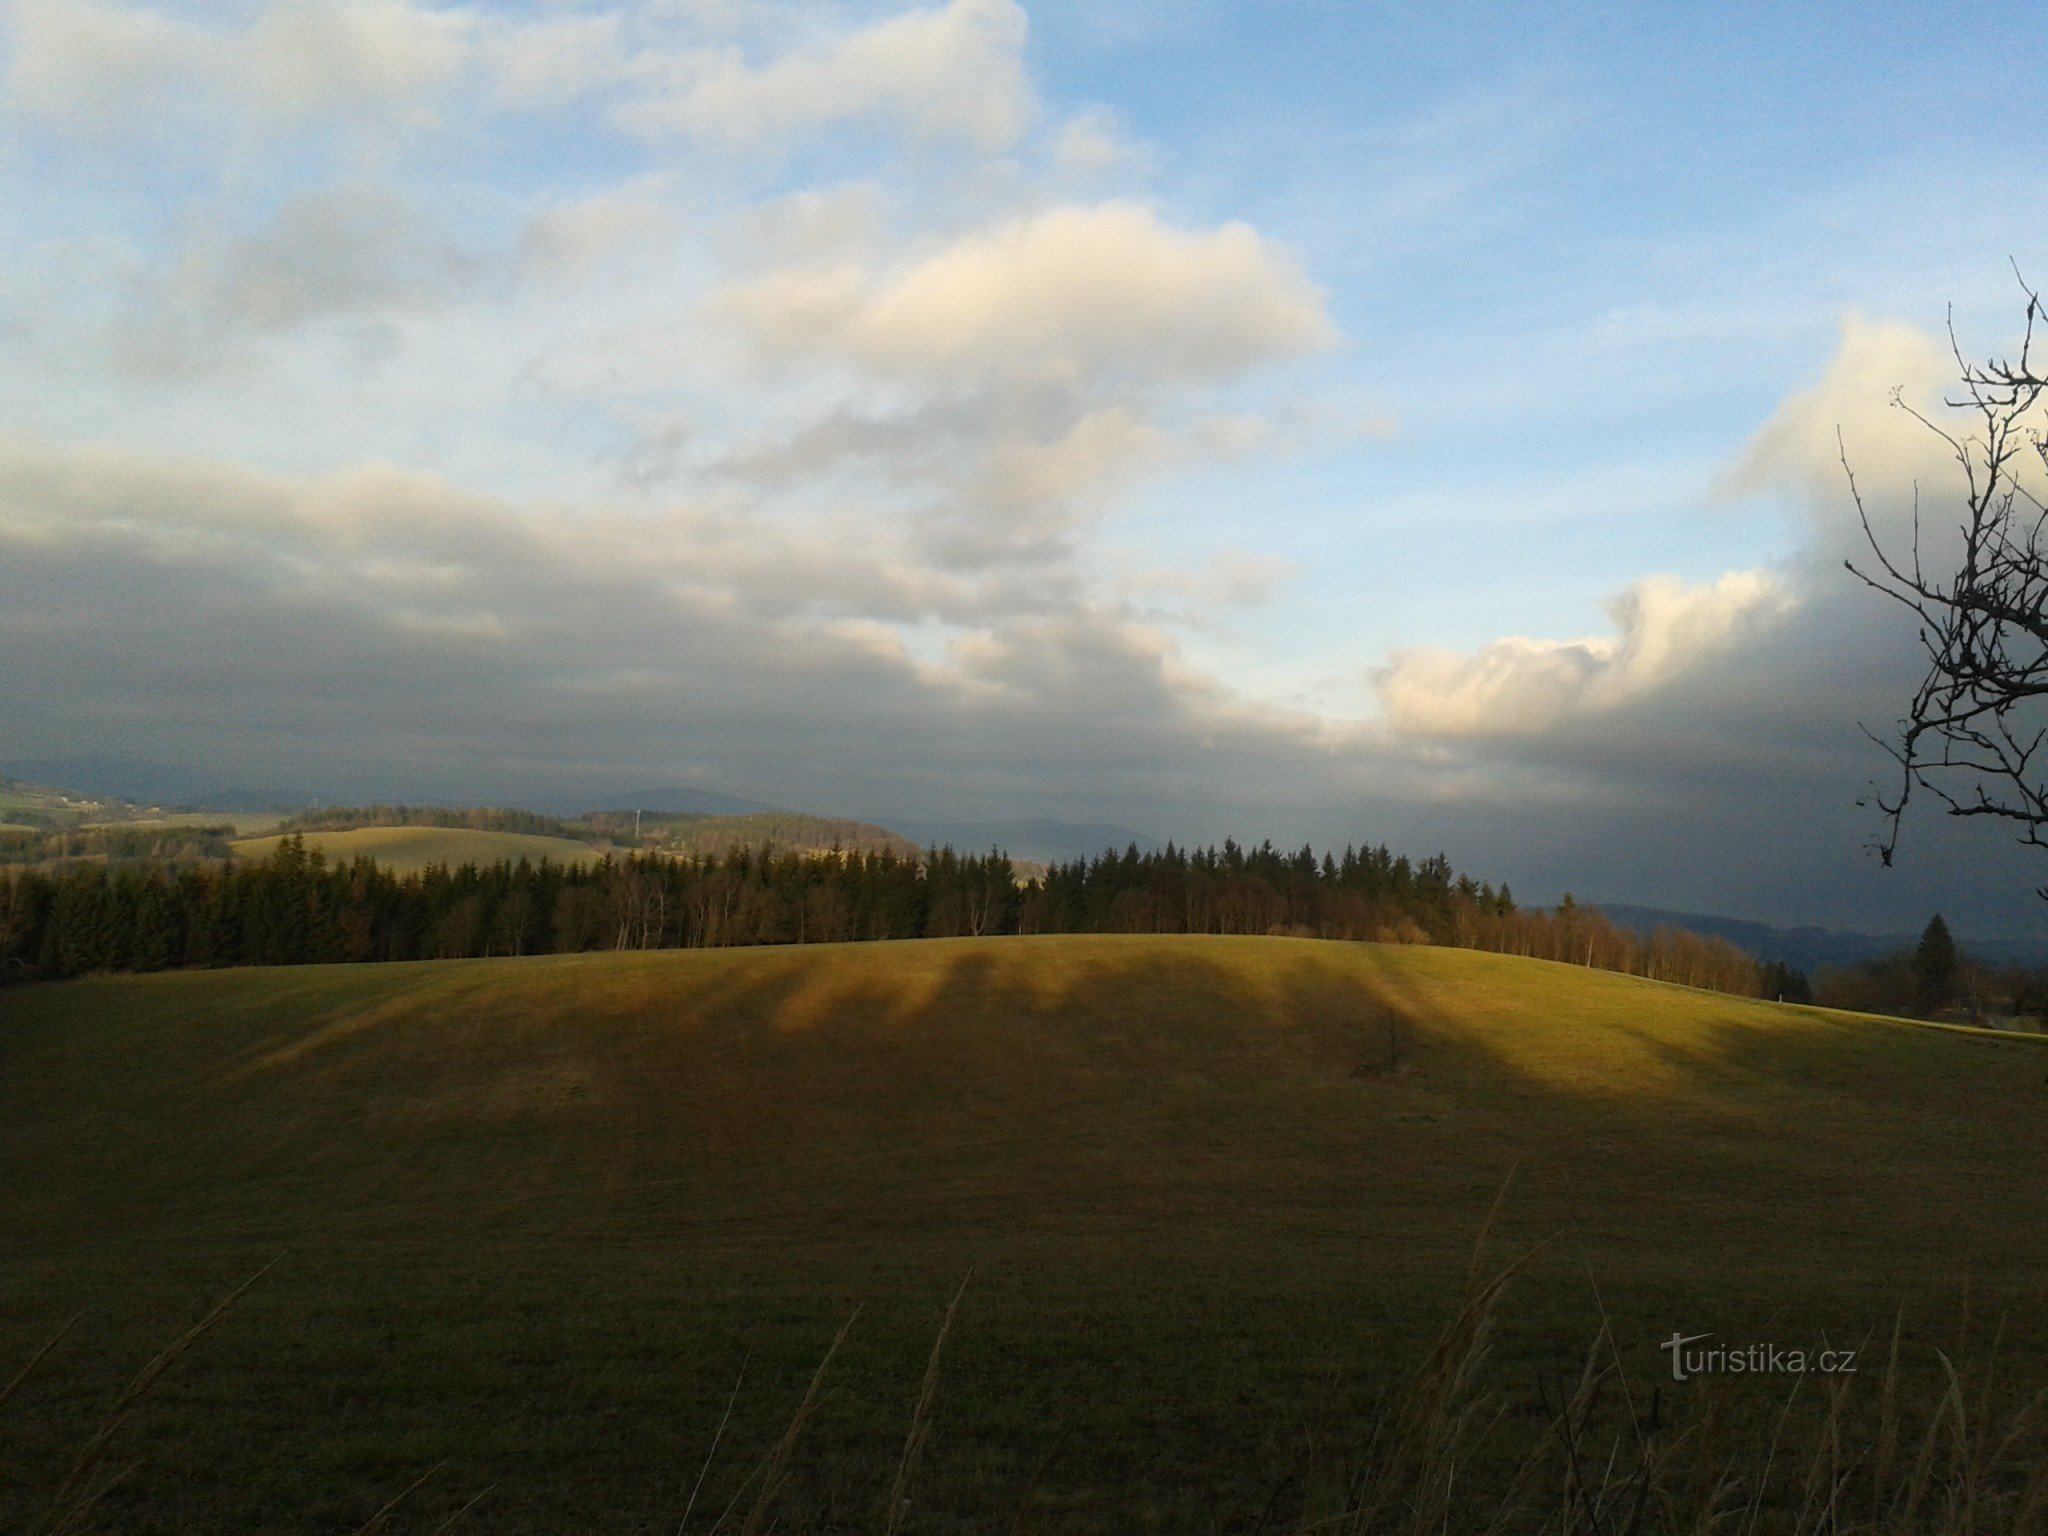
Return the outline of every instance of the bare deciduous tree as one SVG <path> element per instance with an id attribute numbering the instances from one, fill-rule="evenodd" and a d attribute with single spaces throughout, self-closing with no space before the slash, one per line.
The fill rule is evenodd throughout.
<path id="1" fill-rule="evenodd" d="M 1845 453 L 1843 463 L 1874 564 L 1845 563 L 1854 576 L 1913 612 L 1928 667 L 1893 735 L 1866 731 L 1896 765 L 1893 788 L 1877 787 L 1867 799 L 1885 818 L 1877 847 L 1884 864 L 1891 865 L 1906 814 L 1918 793 L 1932 797 L 1949 815 L 2008 823 L 2024 843 L 2048 849 L 2048 633 L 2048 508 L 2030 477 L 2048 457 L 2039 415 L 2048 375 L 2033 353 L 2037 328 L 2048 314 L 2038 293 L 2021 282 L 2026 301 L 2024 336 L 2018 354 L 1976 364 L 1966 361 L 1949 323 L 1961 392 L 1943 403 L 1967 419 L 1951 428 L 1894 395 L 1893 402 L 1941 440 L 1963 472 L 1960 547 L 1931 570 L 1923 551 L 1919 491 L 1915 488 L 1910 548 L 1888 548 L 1875 529 Z"/>

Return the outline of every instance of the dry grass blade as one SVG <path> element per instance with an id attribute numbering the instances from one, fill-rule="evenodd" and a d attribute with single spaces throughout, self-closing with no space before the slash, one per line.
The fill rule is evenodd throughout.
<path id="1" fill-rule="evenodd" d="M 683 1536 L 728 1425 L 745 1377 L 747 1359 L 743 1359 L 735 1383 L 677 1528 L 677 1536 Z"/>
<path id="2" fill-rule="evenodd" d="M 85 1492 L 93 1474 L 109 1453 L 115 1438 L 168 1369 L 210 1331 L 217 1326 L 243 1295 L 279 1261 L 273 1260 L 223 1298 L 209 1312 L 149 1363 L 114 1403 L 95 1434 L 61 1482 L 43 1518 L 30 1529 L 30 1536 L 41 1536 L 70 1527 L 97 1495 Z"/>
<path id="3" fill-rule="evenodd" d="M 1947 1355 L 1935 1351 L 1946 1373 L 1946 1384 L 1923 1436 L 1910 1473 L 1892 1515 L 1892 1523 L 1900 1530 L 1915 1530 L 1920 1520 L 1920 1512 L 1935 1481 L 1935 1472 L 1940 1453 L 1943 1427 L 1953 1418 L 1959 1422 L 1962 1415 L 1959 1380 Z"/>
<path id="4" fill-rule="evenodd" d="M 66 1321 L 49 1340 L 44 1343 L 28 1360 L 0 1393 L 0 1407 L 4 1407 L 17 1393 L 29 1377 L 67 1335 L 83 1314 L 79 1314 Z"/>
<path id="5" fill-rule="evenodd" d="M 1473 1398 L 1472 1386 L 1490 1345 L 1494 1316 L 1509 1282 L 1548 1243 L 1537 1245 L 1483 1283 L 1473 1271 L 1460 1310 L 1437 1339 L 1395 1414 L 1383 1457 L 1370 1454 L 1345 1524 L 1355 1534 L 1385 1528 L 1383 1522 L 1397 1505 L 1406 1507 L 1409 1527 L 1418 1532 L 1438 1530 L 1448 1518 L 1460 1447 L 1466 1443 L 1482 1405 Z M 1382 1439 L 1376 1430 L 1373 1443 L 1376 1448 Z"/>
<path id="6" fill-rule="evenodd" d="M 825 1375 L 859 1315 L 858 1307 L 841 1327 L 821 1361 L 791 1422 L 770 1456 L 763 1475 L 760 1491 L 741 1528 L 741 1536 L 758 1536 L 764 1529 L 769 1509 L 786 1478 L 791 1453 L 813 1414 Z"/>
<path id="7" fill-rule="evenodd" d="M 391 1514 L 397 1509 L 414 1493 L 441 1470 L 441 1464 L 437 1463 L 419 1476 L 378 1510 L 355 1532 L 353 1536 L 373 1536 L 383 1529 Z"/>
<path id="8" fill-rule="evenodd" d="M 890 1494 L 885 1536 L 896 1536 L 909 1505 L 909 1490 L 928 1435 L 937 1392 L 942 1351 L 953 1325 L 959 1304 L 972 1277 L 971 1269 L 963 1279 L 945 1312 L 929 1357 L 896 1475 Z"/>
<path id="9" fill-rule="evenodd" d="M 485 1498 L 495 1489 L 496 1485 L 492 1484 L 480 1490 L 451 1514 L 435 1529 L 433 1536 L 443 1536 L 462 1520 Z"/>
<path id="10" fill-rule="evenodd" d="M 1777 1417 L 1760 1467 L 1754 1480 L 1752 1496 L 1742 1528 L 1746 1532 L 1758 1532 L 1764 1529 L 1765 1504 L 1780 1451 L 1783 1447 L 1785 1432 L 1800 1394 L 1803 1378 L 1795 1376 L 1791 1389 L 1787 1392 L 1784 1405 Z"/>
<path id="11" fill-rule="evenodd" d="M 1897 1457 L 1899 1437 L 1898 1368 L 1903 1316 L 1903 1309 L 1896 1312 L 1880 1394 L 1878 1436 L 1873 1466 L 1872 1501 L 1869 1517 L 1873 1523 L 1879 1518 L 1885 1490 L 1890 1486 Z"/>

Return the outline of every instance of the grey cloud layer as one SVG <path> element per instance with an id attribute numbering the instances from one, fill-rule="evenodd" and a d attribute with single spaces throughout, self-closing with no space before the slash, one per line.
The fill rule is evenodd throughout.
<path id="1" fill-rule="evenodd" d="M 1054 807 L 1066 795 L 1202 800 L 1215 781 L 1256 781 L 1328 754 L 1318 725 L 1260 710 L 1178 666 L 1171 641 L 1113 612 L 1071 602 L 988 617 L 940 663 L 921 662 L 883 625 L 819 610 L 930 606 L 920 577 L 844 546 L 830 552 L 831 581 L 793 536 L 780 556 L 755 534 L 738 550 L 712 520 L 561 514 L 464 494 L 428 476 L 373 470 L 308 481 L 200 464 L 15 441 L 0 453 L 0 641 L 14 660 L 0 689 L 12 750 L 28 757 L 88 752 L 107 738 L 231 774 L 258 770 L 361 785 L 395 773 L 417 790 L 459 794 L 481 777 L 508 791 L 592 787 L 688 769 L 833 800 L 972 774 L 1004 804 Z"/>

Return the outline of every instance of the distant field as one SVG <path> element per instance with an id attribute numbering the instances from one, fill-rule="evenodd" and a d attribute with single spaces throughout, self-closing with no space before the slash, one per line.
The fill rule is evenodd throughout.
<path id="1" fill-rule="evenodd" d="M 485 865 L 524 858 L 536 863 L 546 858 L 560 864 L 585 864 L 602 857 L 590 845 L 574 840 L 534 835 L 425 827 L 375 827 L 339 832 L 303 833 L 306 848 L 322 852 L 330 862 L 344 863 L 364 855 L 402 875 L 436 864 L 456 866 L 466 863 Z M 238 858 L 259 859 L 270 855 L 282 837 L 241 838 L 230 845 Z"/>
<path id="2" fill-rule="evenodd" d="M 0 1527 L 19 1527 L 134 1368 L 228 1286 L 278 1261 L 127 1430 L 105 1529 L 354 1529 L 422 1472 L 439 1469 L 393 1529 L 426 1531 L 487 1485 L 477 1530 L 673 1530 L 743 1364 L 746 1377 L 704 1496 L 715 1515 L 782 1429 L 837 1327 L 861 1307 L 780 1506 L 785 1530 L 874 1530 L 940 1312 L 970 1266 L 911 1531 L 1254 1530 L 1261 1508 L 1312 1513 L 1301 1465 L 1340 1465 L 1454 1303 L 1477 1231 L 1510 1175 L 1495 1246 L 1543 1245 L 1512 1296 L 1494 1358 L 1512 1418 L 1532 1414 L 1538 1375 L 1573 1371 L 1603 1312 L 1644 1380 L 1670 1332 L 1782 1340 L 1887 1335 L 1902 1306 L 1909 1348 L 1952 1343 L 1964 1282 L 2021 1383 L 2042 1381 L 2048 1050 L 1471 952 L 1270 939 L 1090 936 L 619 954 L 104 978 L 18 990 L 0 1003 L 0 1345 L 22 1358 L 74 1313 L 85 1319 L 0 1419 L 0 1491 Z"/>
<path id="3" fill-rule="evenodd" d="M 179 812 L 124 821 L 86 823 L 87 827 L 142 827 L 232 826 L 239 836 L 246 838 L 277 826 L 282 818 L 277 812 L 201 812 Z"/>

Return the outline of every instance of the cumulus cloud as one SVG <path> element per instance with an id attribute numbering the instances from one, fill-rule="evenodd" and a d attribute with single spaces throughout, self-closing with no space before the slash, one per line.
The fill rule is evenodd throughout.
<path id="1" fill-rule="evenodd" d="M 1961 475 L 1952 449 L 1910 412 L 1966 437 L 1973 423 L 1942 404 L 1955 387 L 1955 360 L 1946 345 L 1918 329 L 1851 316 L 1843 321 L 1836 351 L 1814 386 L 1790 393 L 1711 487 L 1707 500 L 1785 497 L 1802 519 L 1802 542 L 1778 569 L 1734 572 L 1700 586 L 1658 577 L 1632 585 L 1609 605 L 1613 634 L 1568 640 L 1507 637 L 1464 654 L 1420 647 L 1395 655 L 1375 680 L 1392 723 L 1419 736 L 1522 743 L 1525 750 L 1557 756 L 1561 738 L 1592 734 L 1613 764 L 1646 754 L 1626 739 L 1674 733 L 1680 708 L 1696 712 L 1688 734 L 1720 733 L 1746 751 L 1769 755 L 1756 723 L 1783 741 L 1788 720 L 1836 719 L 1846 739 L 1858 739 L 1844 705 L 1870 720 L 1887 721 L 1903 699 L 1911 658 L 1910 629 L 1841 567 L 1844 558 L 1867 563 L 1871 554 L 1858 517 L 1857 494 L 1878 538 L 1896 554 L 1910 547 L 1917 511 L 1923 550 L 1937 569 L 1960 510 Z M 1826 771 L 1841 772 L 1850 754 L 1831 757 Z"/>
<path id="2" fill-rule="evenodd" d="M 1780 580 L 1764 570 L 1728 574 L 1710 585 L 1689 588 L 1669 578 L 1650 578 L 1632 585 L 1608 606 L 1616 634 L 1561 642 L 1507 637 L 1467 655 L 1421 648 L 1399 652 L 1375 680 L 1390 719 L 1401 729 L 1429 736 L 1528 736 L 1644 698 L 1698 668 L 1711 667 L 1731 650 L 1768 632 L 1795 602 Z"/>
<path id="3" fill-rule="evenodd" d="M 916 139 L 963 141 L 984 151 L 1013 145 L 1028 125 L 1034 105 L 1021 60 L 1028 22 L 1015 0 L 952 0 L 940 8 L 909 12 L 756 63 L 737 47 L 648 50 L 634 68 L 653 88 L 616 110 L 616 121 L 629 131 L 653 138 L 680 134 L 751 149 L 840 123 L 868 121 L 892 124 Z"/>
<path id="4" fill-rule="evenodd" d="M 1292 260 L 1247 225 L 1233 223 L 1202 232 L 1177 229 L 1137 204 L 1058 207 L 961 238 L 900 271 L 879 277 L 850 267 L 786 271 L 730 287 L 712 300 L 712 311 L 744 327 L 763 350 L 777 356 L 836 359 L 877 375 L 976 380 L 1020 371 L 1059 377 L 1212 378 L 1330 345 L 1335 336 L 1320 294 Z"/>
<path id="5" fill-rule="evenodd" d="M 1719 482 L 1720 494 L 1731 497 L 1790 493 L 1807 512 L 1809 536 L 1830 555 L 1857 555 L 1867 548 L 1850 508 L 1848 472 L 1853 470 L 1880 537 L 1910 536 L 1912 496 L 1916 486 L 1935 488 L 1952 483 L 1957 467 L 1948 447 L 1893 403 L 1895 399 L 1929 417 L 1960 426 L 1941 401 L 1955 386 L 1955 358 L 1936 338 L 1912 327 L 1851 316 L 1844 318 L 1835 354 L 1817 385 L 1788 395 Z"/>
<path id="6" fill-rule="evenodd" d="M 1292 434 L 1247 411 L 1225 422 L 1181 410 L 1181 399 L 1333 342 L 1321 294 L 1286 254 L 1243 225 L 1188 231 L 1133 203 L 1054 206 L 978 228 L 894 262 L 851 258 L 798 262 L 727 285 L 707 298 L 702 310 L 773 376 L 840 382 L 841 401 L 776 437 L 739 446 L 715 467 L 762 485 L 786 484 L 829 467 L 863 473 L 906 500 L 938 561 L 961 568 L 1068 554 L 1073 534 L 1097 518 L 1134 479 L 1174 460 L 1285 447 Z"/>

